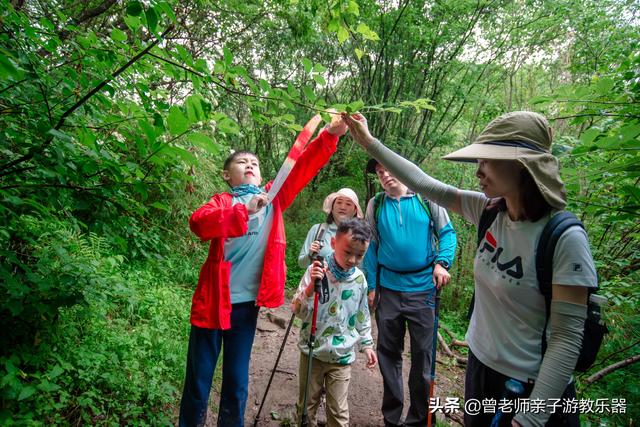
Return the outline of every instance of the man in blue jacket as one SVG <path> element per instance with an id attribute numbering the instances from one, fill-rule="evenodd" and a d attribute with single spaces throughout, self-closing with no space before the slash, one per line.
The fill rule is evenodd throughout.
<path id="1" fill-rule="evenodd" d="M 369 287 L 369 304 L 376 308 L 375 315 L 378 330 L 377 351 L 384 389 L 382 408 L 385 426 L 423 426 L 427 424 L 428 404 L 434 323 L 434 313 L 436 289 L 450 282 L 449 270 L 452 264 L 456 247 L 456 235 L 445 209 L 412 192 L 375 160 L 371 159 L 367 165 L 367 172 L 376 174 L 384 190 L 369 201 L 365 217 L 376 231 L 364 259 L 364 266 Z M 403 396 L 402 357 L 405 333 L 408 327 L 410 338 L 411 365 L 408 383 L 410 396 L 410 406 L 404 424 L 401 420 L 403 409 Z"/>

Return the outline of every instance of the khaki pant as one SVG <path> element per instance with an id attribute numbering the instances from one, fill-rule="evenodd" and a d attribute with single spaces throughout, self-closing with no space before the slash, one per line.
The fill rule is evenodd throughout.
<path id="1" fill-rule="evenodd" d="M 320 403 L 323 387 L 326 391 L 326 401 L 327 427 L 344 427 L 349 426 L 348 391 L 351 369 L 350 365 L 343 365 L 323 362 L 313 358 L 307 401 L 309 427 L 317 427 L 316 414 Z M 297 406 L 299 418 L 302 412 L 302 408 L 307 374 L 308 356 L 301 352 L 299 367 L 299 397 Z"/>

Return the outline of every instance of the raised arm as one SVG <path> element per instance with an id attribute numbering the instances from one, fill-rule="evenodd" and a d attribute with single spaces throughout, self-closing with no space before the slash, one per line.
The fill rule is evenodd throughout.
<path id="1" fill-rule="evenodd" d="M 336 151 L 338 139 L 345 134 L 347 130 L 346 124 L 337 115 L 338 119 L 334 118 L 305 149 L 294 166 L 278 194 L 282 210 L 287 209 L 301 190 L 307 185 L 310 180 L 314 178 L 321 168 L 325 166 L 332 154 Z"/>
<path id="2" fill-rule="evenodd" d="M 357 114 L 350 116 L 343 113 L 343 119 L 347 124 L 354 140 L 365 149 L 368 153 L 382 164 L 396 177 L 409 188 L 443 207 L 462 215 L 460 190 L 435 179 L 424 172 L 416 165 L 389 149 L 371 135 L 368 129 L 367 122 L 363 115 Z"/>

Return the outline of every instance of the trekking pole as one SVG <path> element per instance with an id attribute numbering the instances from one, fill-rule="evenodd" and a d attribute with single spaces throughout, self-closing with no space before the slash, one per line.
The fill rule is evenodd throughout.
<path id="1" fill-rule="evenodd" d="M 523 384 L 519 381 L 514 379 L 510 379 L 505 382 L 505 386 L 504 399 L 514 400 L 524 394 L 524 388 Z M 491 422 L 490 427 L 499 427 L 503 413 L 502 410 L 498 409 Z"/>
<path id="2" fill-rule="evenodd" d="M 431 368 L 430 379 L 429 396 L 428 405 L 430 405 L 435 392 L 435 382 L 436 360 L 436 354 L 438 338 L 439 309 L 440 303 L 440 289 L 437 289 L 436 294 L 435 300 L 434 321 L 434 330 L 432 344 L 432 355 Z M 427 426 L 431 427 L 434 416 L 433 412 L 429 406 L 427 417 Z"/>
<path id="3" fill-rule="evenodd" d="M 260 416 L 262 410 L 269 390 L 276 371 L 278 365 L 285 346 L 287 341 L 288 336 L 294 321 L 295 317 L 295 312 L 291 317 L 289 321 L 283 341 L 281 346 L 275 363 L 268 382 L 267 386 L 263 395 L 261 403 L 258 411 L 255 417 L 253 426 L 256 427 L 258 423 Z"/>
<path id="4" fill-rule="evenodd" d="M 316 279 L 314 282 L 314 300 L 310 333 L 308 343 L 308 350 L 309 348 L 307 371 L 305 387 L 303 398 L 303 405 L 300 423 L 300 427 L 308 427 L 309 423 L 307 406 L 309 385 L 311 378 L 311 372 L 316 330 L 316 326 L 318 303 L 321 290 L 321 279 Z M 323 262 L 323 258 L 320 256 L 315 256 L 313 260 Z"/>
<path id="5" fill-rule="evenodd" d="M 269 390 L 276 371 L 290 332 L 292 326 L 295 318 L 295 313 L 293 313 L 290 319 L 286 330 L 285 335 L 269 379 L 268 383 L 263 395 L 261 403 L 259 409 L 254 418 L 254 422 L 253 426 L 256 427 L 259 421 L 260 415 L 264 405 Z M 325 233 L 325 229 L 323 225 L 320 225 L 316 234 L 314 241 L 318 241 L 322 242 Z M 316 252 L 310 252 L 310 258 L 312 259 L 316 256 Z"/>

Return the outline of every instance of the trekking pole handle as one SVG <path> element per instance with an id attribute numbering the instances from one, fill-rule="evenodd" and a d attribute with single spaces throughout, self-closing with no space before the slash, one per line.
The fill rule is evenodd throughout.
<path id="1" fill-rule="evenodd" d="M 317 241 L 320 243 L 320 249 L 318 250 L 322 249 L 323 245 L 323 241 L 326 230 L 325 230 L 324 226 L 320 225 L 318 229 L 314 238 L 314 242 Z M 308 256 L 312 263 L 318 255 L 318 252 L 311 250 Z"/>
<path id="2" fill-rule="evenodd" d="M 504 399 L 514 400 L 523 395 L 525 390 L 523 385 L 520 381 L 513 379 L 508 379 L 505 383 Z M 498 427 L 503 414 L 502 410 L 498 410 L 494 416 L 490 425 L 490 427 Z"/>
<path id="3" fill-rule="evenodd" d="M 319 292 L 320 294 L 321 290 L 322 279 L 315 279 L 314 282 L 314 293 L 318 294 Z M 315 255 L 313 259 L 313 261 L 318 261 L 322 264 L 324 265 L 324 259 L 323 257 L 319 255 Z"/>

